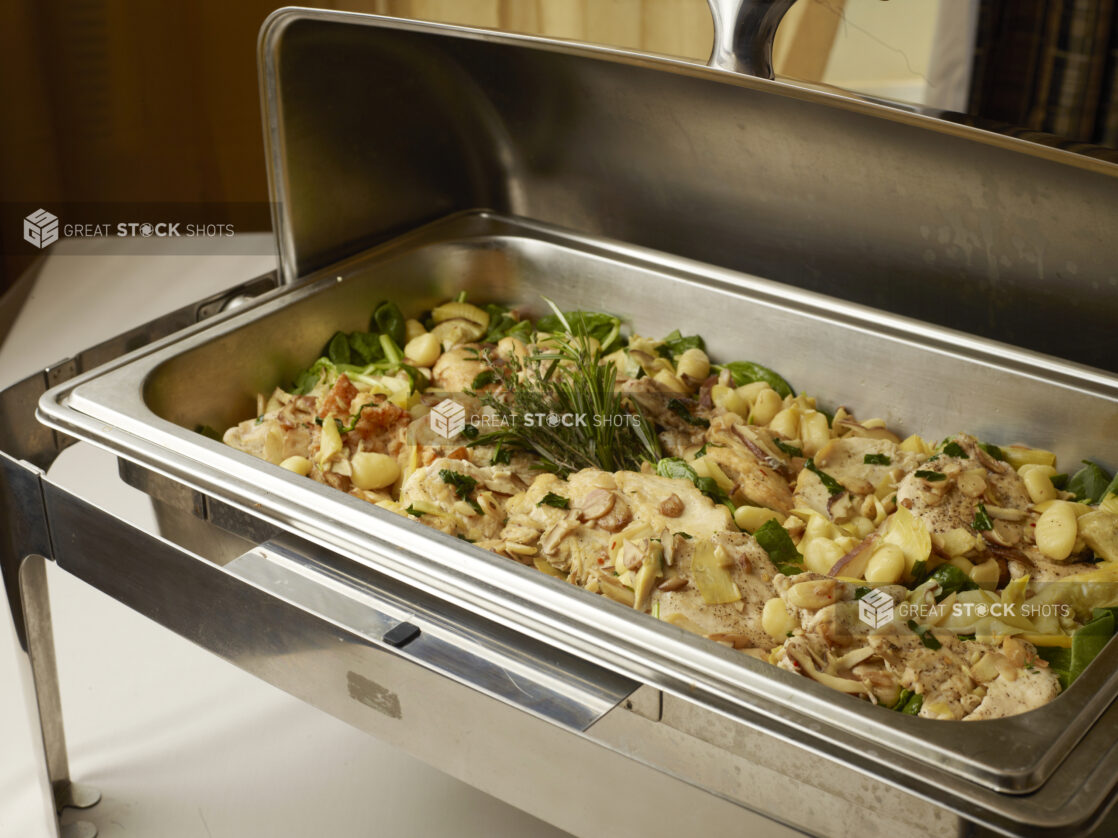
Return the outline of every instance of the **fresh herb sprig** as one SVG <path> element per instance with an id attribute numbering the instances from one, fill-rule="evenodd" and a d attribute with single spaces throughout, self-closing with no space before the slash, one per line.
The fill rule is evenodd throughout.
<path id="1" fill-rule="evenodd" d="M 638 404 L 617 391 L 615 365 L 602 362 L 608 342 L 600 339 L 597 348 L 590 339 L 591 328 L 603 325 L 579 312 L 565 314 L 548 300 L 554 314 L 548 319 L 569 338 L 550 342 L 545 349 L 519 360 L 514 354 L 506 364 L 492 364 L 502 395 L 479 393 L 482 404 L 493 411 L 501 427 L 474 440 L 471 445 L 500 444 L 503 450 L 516 449 L 535 453 L 540 459 L 537 467 L 564 477 L 576 470 L 591 467 L 607 471 L 640 470 L 641 461 L 658 462 L 661 448 L 654 429 Z M 615 339 L 605 334 L 611 344 Z"/>

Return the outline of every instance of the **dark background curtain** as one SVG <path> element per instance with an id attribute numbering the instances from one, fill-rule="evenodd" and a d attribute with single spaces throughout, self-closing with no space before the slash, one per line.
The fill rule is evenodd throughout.
<path id="1" fill-rule="evenodd" d="M 970 115 L 1054 134 L 1075 141 L 1110 146 L 1118 144 L 1118 0 L 981 0 L 969 110 Z"/>

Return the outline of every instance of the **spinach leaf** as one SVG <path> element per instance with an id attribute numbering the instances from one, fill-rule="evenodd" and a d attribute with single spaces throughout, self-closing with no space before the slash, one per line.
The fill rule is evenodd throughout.
<path id="1" fill-rule="evenodd" d="M 897 699 L 890 708 L 891 709 L 898 712 L 902 711 L 908 702 L 914 695 L 913 691 L 906 688 L 901 690 Z"/>
<path id="2" fill-rule="evenodd" d="M 920 694 L 913 694 L 900 711 L 903 714 L 907 715 L 918 716 L 922 706 L 924 697 Z"/>
<path id="3" fill-rule="evenodd" d="M 846 489 L 838 481 L 818 468 L 810 458 L 805 465 L 808 470 L 816 474 L 820 479 L 830 495 L 834 496 L 842 493 Z"/>
<path id="4" fill-rule="evenodd" d="M 1118 473 L 1117 471 L 1114 477 L 1101 493 L 1098 499 L 1100 503 L 1104 501 L 1111 495 L 1118 495 Z M 1062 475 L 1055 475 L 1052 479 L 1053 483 L 1059 490 L 1060 486 L 1056 485 L 1056 479 Z"/>
<path id="5" fill-rule="evenodd" d="M 1098 608 L 1092 612 L 1092 619 L 1073 634 L 1070 648 L 1037 646 L 1038 655 L 1048 662 L 1050 668 L 1059 678 L 1062 687 L 1066 689 L 1072 684 L 1108 643 L 1115 631 L 1116 617 L 1116 608 Z"/>
<path id="6" fill-rule="evenodd" d="M 935 597 L 938 603 L 953 593 L 965 590 L 974 590 L 978 586 L 960 568 L 950 564 L 944 564 L 931 573 L 931 577 L 939 583 L 942 591 Z"/>
<path id="7" fill-rule="evenodd" d="M 736 386 L 740 386 L 757 381 L 763 381 L 782 396 L 787 397 L 795 394 L 794 390 L 784 378 L 774 371 L 756 363 L 747 361 L 735 361 L 722 366 L 730 372 Z"/>
<path id="8" fill-rule="evenodd" d="M 510 336 L 516 337 L 526 344 L 530 342 L 533 329 L 531 321 L 517 319 L 507 307 L 490 303 L 482 307 L 490 316 L 488 331 L 483 340 L 486 343 L 496 343 L 505 337 Z"/>
<path id="9" fill-rule="evenodd" d="M 711 422 L 700 417 L 693 416 L 683 400 L 676 398 L 671 398 L 667 404 L 667 408 L 682 419 L 688 424 L 698 427 L 709 427 Z"/>
<path id="10" fill-rule="evenodd" d="M 486 369 L 477 374 L 470 385 L 471 390 L 477 390 L 482 388 L 493 382 L 496 378 L 495 372 L 491 369 Z"/>
<path id="11" fill-rule="evenodd" d="M 537 506 L 548 505 L 560 509 L 568 509 L 570 504 L 570 499 L 548 491 L 537 504 Z"/>
<path id="12" fill-rule="evenodd" d="M 891 465 L 892 462 L 890 457 L 884 454 L 876 453 L 878 454 L 866 454 L 863 458 L 863 464 L 870 465 Z"/>
<path id="13" fill-rule="evenodd" d="M 1083 460 L 1084 466 L 1069 479 L 1066 490 L 1075 494 L 1076 500 L 1082 501 L 1092 504 L 1100 502 L 1104 497 L 1104 493 L 1109 492 L 1114 484 L 1109 474 L 1097 464 L 1088 460 Z"/>
<path id="14" fill-rule="evenodd" d="M 781 573 L 790 576 L 803 572 L 803 556 L 798 552 L 787 531 L 775 519 L 771 519 L 757 529 L 753 536 L 756 541 L 768 554 L 773 563 Z"/>
<path id="15" fill-rule="evenodd" d="M 345 332 L 338 331 L 331 337 L 326 346 L 323 355 L 331 361 L 335 365 L 351 363 L 350 343 Z"/>
<path id="16" fill-rule="evenodd" d="M 926 480 L 929 482 L 938 482 L 946 480 L 946 475 L 943 473 L 931 470 L 916 470 L 915 476 Z"/>
<path id="17" fill-rule="evenodd" d="M 658 476 L 674 479 L 684 479 L 694 483 L 697 479 L 697 475 L 693 469 L 683 460 L 679 458 L 661 458 L 657 464 L 656 469 Z"/>
<path id="18" fill-rule="evenodd" d="M 1113 611 L 1106 609 L 1097 609 L 1094 618 L 1073 634 L 1068 675 L 1068 684 L 1074 682 L 1109 642 L 1115 631 L 1115 617 Z"/>
<path id="19" fill-rule="evenodd" d="M 733 511 L 733 505 L 725 491 L 721 488 L 713 478 L 707 477 L 699 477 L 692 467 L 680 458 L 662 458 L 657 462 L 656 471 L 659 476 L 676 479 L 683 479 L 688 480 L 692 483 L 703 493 L 717 503 L 725 504 Z"/>
<path id="20" fill-rule="evenodd" d="M 693 348 L 705 350 L 705 343 L 700 335 L 682 336 L 677 328 L 664 338 L 657 350 L 660 355 L 669 358 L 674 361 L 677 357 L 687 350 Z"/>
<path id="21" fill-rule="evenodd" d="M 370 327 L 370 332 L 377 332 L 389 336 L 398 347 L 406 344 L 406 320 L 398 307 L 394 302 L 384 301 L 375 306 Z"/>

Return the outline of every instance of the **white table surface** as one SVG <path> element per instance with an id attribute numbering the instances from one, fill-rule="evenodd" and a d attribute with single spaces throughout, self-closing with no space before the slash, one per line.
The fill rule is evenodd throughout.
<path id="1" fill-rule="evenodd" d="M 314 709 L 200 649 L 48 564 L 61 689 L 72 777 L 102 790 L 103 802 L 84 812 L 66 811 L 62 822 L 83 819 L 96 823 L 103 838 L 154 836 L 161 838 L 284 838 L 364 836 L 558 836 L 566 834 Z M 152 255 L 114 255 L 111 241 L 60 242 L 54 246 L 25 306 L 0 350 L 0 387 L 117 333 L 273 268 L 274 255 L 159 255 L 159 241 L 151 240 Z M 6 617 L 0 619 L 0 837 L 34 838 L 50 835 L 35 785 L 32 740 L 16 675 L 15 641 Z M 151 527 L 154 519 L 146 496 L 120 482 L 112 456 L 83 443 L 66 450 L 50 473 L 65 485 L 93 497 L 119 515 Z"/>

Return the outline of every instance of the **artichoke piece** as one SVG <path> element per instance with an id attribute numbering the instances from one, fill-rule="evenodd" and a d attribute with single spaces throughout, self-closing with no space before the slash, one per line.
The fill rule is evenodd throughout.
<path id="1" fill-rule="evenodd" d="M 1118 516 L 1107 511 L 1101 509 L 1082 515 L 1078 520 L 1078 531 L 1084 542 L 1097 556 L 1109 561 L 1118 561 Z"/>
<path id="2" fill-rule="evenodd" d="M 647 606 L 649 597 L 657 580 L 662 574 L 662 545 L 657 542 L 649 542 L 641 567 L 635 574 L 633 583 L 634 599 L 633 607 L 638 610 L 643 610 Z"/>
<path id="3" fill-rule="evenodd" d="M 931 552 L 931 535 L 921 520 L 917 519 L 905 506 L 899 506 L 886 522 L 882 542 L 898 546 L 905 555 L 906 571 L 911 572 L 915 563 L 928 560 Z"/>
<path id="4" fill-rule="evenodd" d="M 691 568 L 693 581 L 707 604 L 719 604 L 735 602 L 741 600 L 741 594 L 732 577 L 731 570 L 733 561 L 721 546 L 716 547 L 709 539 L 705 539 L 695 546 Z"/>

